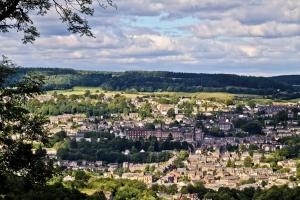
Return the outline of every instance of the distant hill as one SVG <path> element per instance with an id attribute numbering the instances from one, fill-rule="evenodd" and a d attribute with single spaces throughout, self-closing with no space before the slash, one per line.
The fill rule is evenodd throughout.
<path id="1" fill-rule="evenodd" d="M 192 73 L 181 73 L 158 71 L 149 72 L 145 71 L 107 72 L 75 70 L 71 69 L 51 68 L 19 68 L 19 75 L 21 76 L 30 72 L 40 73 L 46 77 L 45 90 L 60 89 L 68 89 L 77 86 L 102 87 L 102 89 L 124 91 L 145 91 L 149 92 L 160 91 L 188 92 L 209 91 L 218 91 L 234 93 L 242 93 L 268 95 L 276 93 L 279 91 L 293 92 L 295 88 L 291 85 L 300 84 L 300 76 L 288 76 L 266 77 L 244 76 L 229 74 L 214 74 Z"/>
<path id="2" fill-rule="evenodd" d="M 279 81 L 283 83 L 285 83 L 289 85 L 300 86 L 300 75 L 284 75 L 280 76 L 275 76 L 270 78 L 274 80 L 276 81 Z"/>

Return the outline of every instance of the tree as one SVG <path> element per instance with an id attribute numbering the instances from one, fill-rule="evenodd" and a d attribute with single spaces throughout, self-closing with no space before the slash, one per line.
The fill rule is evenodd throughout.
<path id="1" fill-rule="evenodd" d="M 93 37 L 94 36 L 88 23 L 85 16 L 92 16 L 94 13 L 93 3 L 98 1 L 102 8 L 106 8 L 109 6 L 116 8 L 116 6 L 112 0 L 95 1 L 93 0 L 42 0 L 38 1 L 20 0 L 0 0 L 0 32 L 8 32 L 13 29 L 15 29 L 19 32 L 23 32 L 24 36 L 22 40 L 25 43 L 32 42 L 39 36 L 39 32 L 35 26 L 31 15 L 38 15 L 43 16 L 47 14 L 50 9 L 54 9 L 59 16 L 62 23 L 66 24 L 68 31 L 80 34 L 81 36 L 85 35 L 86 36 Z"/>
<path id="2" fill-rule="evenodd" d="M 90 197 L 89 196 L 88 200 L 106 200 L 107 199 L 103 191 L 99 191 L 95 193 Z"/>
<path id="3" fill-rule="evenodd" d="M 278 112 L 278 113 L 275 117 L 276 124 L 277 123 L 283 122 L 288 120 L 288 115 L 287 111 L 282 111 Z"/>
<path id="4" fill-rule="evenodd" d="M 91 94 L 90 90 L 86 90 L 84 94 L 85 97 L 90 97 L 91 95 Z"/>
<path id="5" fill-rule="evenodd" d="M 251 135 L 260 134 L 262 134 L 262 124 L 260 122 L 256 121 L 249 121 L 249 122 L 241 126 L 241 129 L 246 132 L 247 132 Z"/>
<path id="6" fill-rule="evenodd" d="M 182 109 L 183 109 L 184 114 L 187 116 L 191 116 L 191 115 L 193 111 L 193 104 L 189 102 L 184 102 L 178 106 Z"/>
<path id="7" fill-rule="evenodd" d="M 264 180 L 261 182 L 261 185 L 263 188 L 269 184 Z"/>
<path id="8" fill-rule="evenodd" d="M 297 165 L 296 176 L 298 178 L 300 178 L 300 165 L 299 164 Z"/>
<path id="9" fill-rule="evenodd" d="M 249 101 L 248 101 L 247 105 L 252 109 L 253 109 L 257 106 L 256 105 L 255 101 L 251 100 Z"/>
<path id="10" fill-rule="evenodd" d="M 226 167 L 235 167 L 235 164 L 233 160 L 232 162 L 230 158 L 227 162 Z"/>
<path id="11" fill-rule="evenodd" d="M 244 144 L 240 144 L 240 148 L 239 146 L 241 152 L 244 152 L 246 150 L 246 146 Z"/>
<path id="12" fill-rule="evenodd" d="M 225 103 L 227 106 L 234 105 L 233 99 L 227 99 L 225 102 Z"/>
<path id="13" fill-rule="evenodd" d="M 189 154 L 188 152 L 184 150 L 180 150 L 179 154 L 179 158 L 182 160 L 186 160 L 184 159 L 188 158 Z"/>
<path id="14" fill-rule="evenodd" d="M 152 123 L 146 123 L 144 127 L 147 129 L 151 130 L 155 130 L 155 125 Z"/>
<path id="15" fill-rule="evenodd" d="M 24 104 L 37 95 L 41 93 L 40 89 L 44 82 L 41 77 L 34 75 L 27 75 L 17 82 L 13 76 L 15 66 L 8 59 L 4 58 L 0 63 L 0 150 L 0 196 L 6 195 L 7 199 L 15 199 L 15 198 L 8 196 L 16 194 L 10 190 L 16 190 L 11 185 L 22 188 L 18 190 L 18 194 L 22 194 L 26 191 L 35 191 L 27 198 L 19 197 L 17 199 L 41 199 L 37 197 L 32 197 L 42 194 L 48 190 L 46 184 L 47 180 L 51 178 L 54 172 L 53 164 L 42 147 L 48 144 L 47 132 L 43 125 L 48 121 L 42 116 L 31 113 L 24 108 Z M 19 32 L 23 32 L 24 36 L 22 40 L 25 44 L 29 42 L 31 43 L 40 35 L 30 15 L 39 15 L 44 16 L 51 8 L 55 9 L 59 16 L 61 21 L 67 25 L 68 31 L 91 37 L 93 37 L 89 24 L 85 17 L 93 15 L 94 11 L 93 6 L 93 0 L 0 0 L 0 32 L 8 32 L 14 29 Z M 108 6 L 116 7 L 111 0 L 105 0 L 100 4 L 104 9 Z M 40 143 L 40 148 L 33 150 L 33 143 Z M 64 199 L 64 197 L 60 197 L 55 198 Z M 73 197 L 69 195 L 69 198 L 73 199 Z"/>
<path id="16" fill-rule="evenodd" d="M 82 181 L 88 182 L 87 181 L 89 180 L 90 176 L 85 173 L 86 172 L 82 170 L 78 170 L 76 171 L 75 172 L 75 180 Z"/>
<path id="17" fill-rule="evenodd" d="M 237 104 L 236 108 L 236 112 L 239 113 L 243 113 L 244 105 L 239 103 L 240 104 Z"/>
<path id="18" fill-rule="evenodd" d="M 14 82 L 10 80 L 14 72 L 13 68 L 16 67 L 10 61 L 5 58 L 0 62 L 0 144 L 1 148 L 0 155 L 0 175 L 1 185 L 8 185 L 10 180 L 21 180 L 29 189 L 37 185 L 44 185 L 48 179 L 52 177 L 53 169 L 52 161 L 48 157 L 45 150 L 40 147 L 33 152 L 33 143 L 35 142 L 45 146 L 48 143 L 47 132 L 43 125 L 48 121 L 42 116 L 31 113 L 23 107 L 25 103 L 36 95 L 41 93 L 40 88 L 43 82 L 41 77 L 33 75 L 29 76 L 25 76 L 22 80 Z"/>
<path id="19" fill-rule="evenodd" d="M 150 117 L 152 112 L 151 104 L 147 102 L 148 103 L 143 104 L 139 110 L 139 115 L 143 118 Z"/>
<path id="20" fill-rule="evenodd" d="M 144 169 L 144 172 L 149 172 L 150 170 L 150 166 L 147 164 Z"/>
<path id="21" fill-rule="evenodd" d="M 247 156 L 244 160 L 244 166 L 247 167 L 252 167 L 253 166 L 252 159 L 250 156 Z"/>
<path id="22" fill-rule="evenodd" d="M 176 115 L 175 113 L 175 109 L 174 108 L 170 108 L 167 113 L 167 116 L 170 118 L 174 119 Z"/>

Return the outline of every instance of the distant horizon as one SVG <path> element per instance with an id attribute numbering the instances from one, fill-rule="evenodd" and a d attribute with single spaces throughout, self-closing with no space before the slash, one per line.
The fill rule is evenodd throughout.
<path id="1" fill-rule="evenodd" d="M 286 76 L 300 76 L 300 72 L 297 74 L 284 74 L 266 75 L 262 75 L 244 74 L 233 73 L 217 72 L 187 72 L 183 71 L 159 70 L 150 70 L 144 69 L 138 70 L 130 69 L 121 71 L 105 70 L 90 69 L 82 68 L 78 68 L 78 69 L 70 67 L 24 67 L 20 66 L 20 68 L 29 69 L 69 69 L 79 71 L 99 72 L 110 72 L 115 73 L 134 72 L 164 72 L 181 73 L 200 74 L 216 74 L 233 75 L 246 76 L 263 77 L 267 77 Z"/>

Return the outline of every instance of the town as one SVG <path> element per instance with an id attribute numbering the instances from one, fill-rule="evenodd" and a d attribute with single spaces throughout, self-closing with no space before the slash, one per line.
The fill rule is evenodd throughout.
<path id="1" fill-rule="evenodd" d="M 92 92 L 87 90 L 81 95 L 65 95 L 54 92 L 39 96 L 32 103 L 36 108 L 38 104 L 47 106 L 47 110 L 41 105 L 40 110 L 50 115 L 47 127 L 50 131 L 54 139 L 53 146 L 47 149 L 49 155 L 56 159 L 56 165 L 60 166 L 72 171 L 79 170 L 94 172 L 103 177 L 136 180 L 143 182 L 152 188 L 169 187 L 173 188 L 175 192 L 170 193 L 160 192 L 161 196 L 167 198 L 178 198 L 183 195 L 181 191 L 190 184 L 201 183 L 207 188 L 217 190 L 222 187 L 240 189 L 251 188 L 270 188 L 275 185 L 287 185 L 292 188 L 299 185 L 300 169 L 298 155 L 300 127 L 300 108 L 297 102 L 277 102 L 256 100 L 248 97 L 220 98 L 203 98 L 195 96 L 177 96 L 173 94 L 149 95 L 133 95 L 129 97 L 123 94 L 106 95 L 100 91 Z M 63 182 L 71 182 L 75 180 L 71 174 L 66 173 Z M 96 149 L 105 148 L 104 144 L 111 144 L 110 150 L 116 153 Z M 88 106 L 96 105 L 103 110 L 98 111 Z M 64 109 L 56 107 L 61 104 L 66 105 Z"/>
<path id="2" fill-rule="evenodd" d="M 253 0 L 249 1 L 235 0 L 134 0 L 0 0 L 0 200 L 279 200 L 300 200 L 300 4 L 300 0 Z"/>

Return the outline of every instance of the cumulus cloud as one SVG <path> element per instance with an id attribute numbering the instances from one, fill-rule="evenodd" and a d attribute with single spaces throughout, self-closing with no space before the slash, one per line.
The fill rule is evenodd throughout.
<path id="1" fill-rule="evenodd" d="M 252 0 L 248 1 L 240 0 L 166 0 L 156 1 L 150 0 L 115 0 L 119 10 L 109 9 L 105 10 L 97 9 L 94 17 L 89 18 L 96 38 L 79 37 L 66 31 L 64 26 L 60 24 L 58 17 L 52 10 L 46 17 L 33 17 L 42 35 L 33 45 L 23 45 L 20 41 L 21 36 L 14 33 L 0 33 L 0 53 L 8 56 L 19 64 L 26 67 L 69 67 L 85 69 L 114 70 L 165 70 L 214 73 L 218 72 L 266 75 L 270 74 L 300 73 L 300 1 L 290 0 Z"/>
<path id="2" fill-rule="evenodd" d="M 300 35 L 300 24 L 292 23 L 285 23 L 277 22 L 273 21 L 261 24 L 255 25 L 242 24 L 238 21 L 231 19 L 224 19 L 220 20 L 209 20 L 196 25 L 191 28 L 195 35 L 206 38 L 223 36 L 231 37 L 286 37 L 295 36 Z"/>

